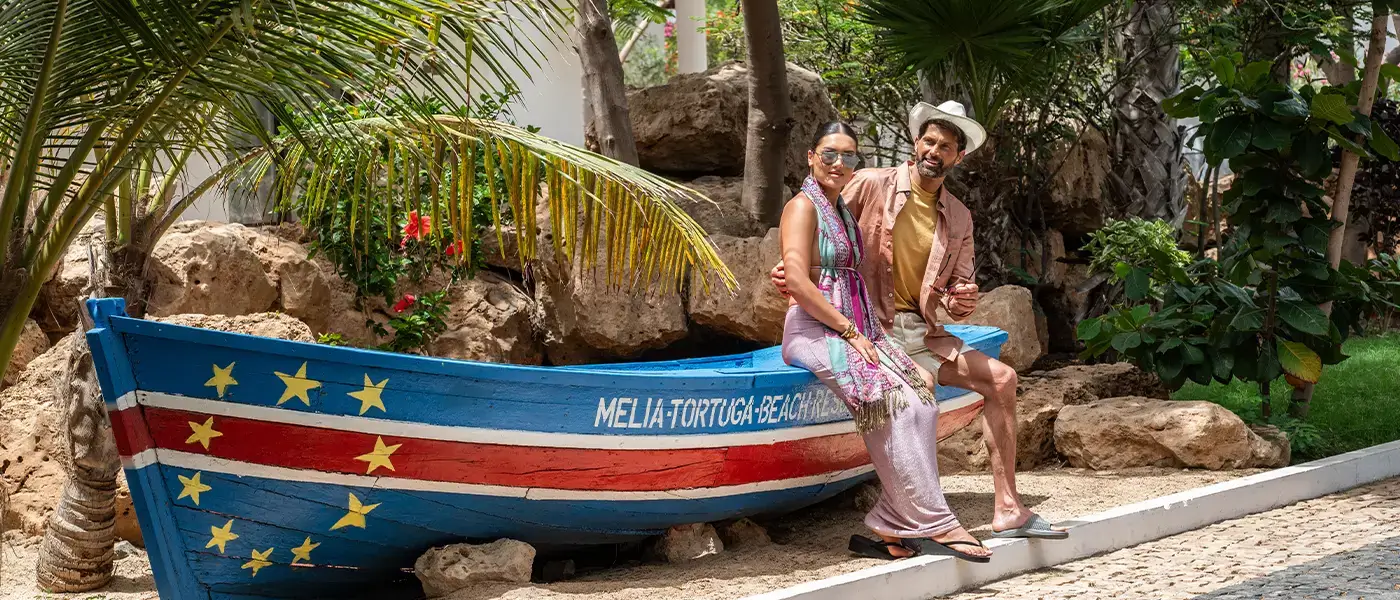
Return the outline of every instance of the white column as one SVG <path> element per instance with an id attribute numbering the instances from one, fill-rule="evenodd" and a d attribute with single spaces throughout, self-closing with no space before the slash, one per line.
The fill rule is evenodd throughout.
<path id="1" fill-rule="evenodd" d="M 707 41 L 703 29 L 706 24 L 706 0 L 676 0 L 676 20 L 675 29 L 678 58 L 678 72 L 683 73 L 696 73 L 705 71 L 708 67 L 707 62 Z"/>

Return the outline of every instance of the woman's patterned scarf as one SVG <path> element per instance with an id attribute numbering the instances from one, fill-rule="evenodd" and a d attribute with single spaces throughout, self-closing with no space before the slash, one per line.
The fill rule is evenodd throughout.
<path id="1" fill-rule="evenodd" d="M 843 391 L 848 406 L 853 413 L 858 431 L 863 434 L 881 428 L 897 412 L 908 406 L 900 389 L 905 384 L 912 386 L 925 404 L 933 404 L 936 400 L 912 361 L 904 351 L 893 346 L 885 335 L 872 308 L 863 279 L 857 270 L 863 258 L 862 237 L 855 220 L 839 195 L 834 207 L 814 178 L 808 177 L 801 188 L 818 210 L 818 286 L 827 301 L 855 324 L 857 329 L 875 345 L 883 364 L 899 377 L 867 362 L 853 346 L 828 327 L 825 338 L 836 381 Z"/>

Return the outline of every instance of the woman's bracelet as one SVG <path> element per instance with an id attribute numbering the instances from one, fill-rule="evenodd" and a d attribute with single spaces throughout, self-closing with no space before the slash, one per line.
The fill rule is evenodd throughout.
<path id="1" fill-rule="evenodd" d="M 848 325 L 845 330 L 840 333 L 840 337 L 847 340 L 853 339 L 860 334 L 853 321 L 848 321 Z"/>

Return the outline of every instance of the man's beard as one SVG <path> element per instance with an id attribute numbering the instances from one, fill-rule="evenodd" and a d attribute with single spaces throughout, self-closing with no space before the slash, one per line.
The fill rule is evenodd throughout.
<path id="1" fill-rule="evenodd" d="M 925 178 L 936 179 L 943 177 L 951 170 L 940 158 L 932 158 L 932 166 L 922 159 L 916 161 L 916 167 L 920 176 Z"/>

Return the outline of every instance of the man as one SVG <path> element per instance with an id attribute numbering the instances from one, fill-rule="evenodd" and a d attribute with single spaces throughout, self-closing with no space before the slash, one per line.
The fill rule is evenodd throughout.
<path id="1" fill-rule="evenodd" d="M 1023 505 L 1015 486 L 1017 373 L 1009 366 L 969 347 L 938 324 L 935 312 L 941 308 L 956 322 L 968 318 L 976 307 L 980 293 L 974 281 L 974 250 L 971 212 L 943 186 L 947 174 L 987 140 L 985 129 L 967 116 L 961 103 L 949 101 L 937 107 L 921 102 L 910 111 L 909 128 L 915 142 L 914 159 L 896 167 L 864 169 L 858 172 L 841 194 L 861 228 L 866 258 L 859 268 L 884 329 L 916 362 L 936 377 L 938 383 L 971 390 L 984 396 L 984 439 L 989 450 L 994 486 L 993 536 L 1063 539 L 1068 533 L 1057 529 Z M 784 267 L 780 261 L 771 273 L 774 284 L 786 295 Z"/>

